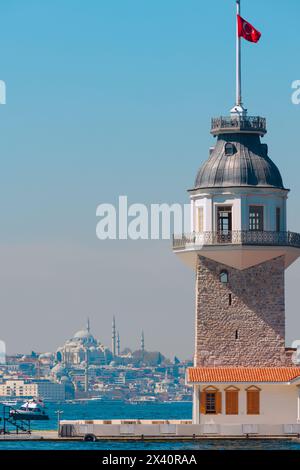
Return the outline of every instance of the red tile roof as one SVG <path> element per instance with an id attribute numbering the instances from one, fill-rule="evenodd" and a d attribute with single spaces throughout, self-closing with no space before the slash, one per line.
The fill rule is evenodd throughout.
<path id="1" fill-rule="evenodd" d="M 255 382 L 259 383 L 266 382 L 277 382 L 286 383 L 300 376 L 300 367 L 253 368 L 244 368 L 240 367 L 234 368 L 222 368 L 196 367 L 187 369 L 187 383 L 213 383 L 224 382 L 229 383 L 242 382 Z"/>

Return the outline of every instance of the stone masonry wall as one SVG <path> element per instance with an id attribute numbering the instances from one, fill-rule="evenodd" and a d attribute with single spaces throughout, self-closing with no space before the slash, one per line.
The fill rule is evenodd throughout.
<path id="1" fill-rule="evenodd" d="M 242 271 L 223 265 L 203 257 L 199 256 L 196 279 L 196 329 L 195 366 L 255 366 L 260 367 L 283 366 L 291 365 L 291 360 L 287 358 L 285 351 L 285 313 L 284 290 L 284 257 L 279 257 Z M 222 270 L 226 270 L 229 275 L 229 284 L 221 284 L 219 275 Z"/>

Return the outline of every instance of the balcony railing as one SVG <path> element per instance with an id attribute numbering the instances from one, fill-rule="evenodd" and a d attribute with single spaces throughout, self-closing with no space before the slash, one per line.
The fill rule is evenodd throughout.
<path id="1" fill-rule="evenodd" d="M 266 119 L 258 116 L 231 116 L 227 117 L 223 117 L 213 118 L 211 126 L 211 132 L 214 136 L 223 133 L 228 133 L 237 131 L 253 133 L 258 133 L 262 135 L 266 134 L 267 130 L 266 125 Z"/>
<path id="2" fill-rule="evenodd" d="M 300 234 L 291 232 L 256 231 L 232 231 L 228 232 L 205 232 L 177 235 L 173 235 L 173 249 L 184 249 L 194 247 L 226 245 L 264 246 L 284 246 L 300 248 Z"/>

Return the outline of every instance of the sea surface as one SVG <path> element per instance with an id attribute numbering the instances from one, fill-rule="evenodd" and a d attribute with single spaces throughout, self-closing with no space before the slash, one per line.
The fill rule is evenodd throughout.
<path id="1" fill-rule="evenodd" d="M 48 442 L 36 441 L 8 442 L 0 441 L 0 450 L 115 450 L 224 450 L 228 449 L 233 450 L 300 450 L 300 443 L 295 441 L 279 440 L 254 440 L 249 441 L 243 440 L 209 440 L 194 442 L 179 441 L 175 442 L 144 442 L 134 441 L 118 442 L 114 441 L 96 442 Z M 32 422 L 32 430 L 57 430 L 57 410 L 62 411 L 61 419 L 191 419 L 192 413 L 192 403 L 188 402 L 178 403 L 152 403 L 130 404 L 119 402 L 86 401 L 73 403 L 50 403 L 46 405 L 50 419 L 49 421 Z M 0 413 L 2 408 L 0 404 Z"/>

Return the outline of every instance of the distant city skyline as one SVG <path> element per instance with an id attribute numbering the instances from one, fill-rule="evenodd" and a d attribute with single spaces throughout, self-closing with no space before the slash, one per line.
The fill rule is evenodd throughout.
<path id="1" fill-rule="evenodd" d="M 103 343 L 103 345 L 113 353 L 113 356 L 120 356 L 121 353 L 129 349 L 133 351 L 134 350 L 146 351 L 145 338 L 145 334 L 143 329 L 138 338 L 137 344 L 130 346 L 125 343 L 124 342 L 121 348 L 121 339 L 122 337 L 119 331 L 116 331 L 115 342 L 115 349 L 114 346 L 114 341 L 112 341 L 112 344 L 107 344 Z M 27 355 L 33 353 L 38 353 L 36 354 L 45 353 L 55 353 L 55 350 L 51 351 L 41 350 L 40 351 L 28 348 L 30 349 L 27 351 L 14 351 L 7 354 L 13 356 L 23 354 Z M 90 323 L 90 319 L 88 316 L 86 323 L 86 328 L 81 324 L 82 328 L 78 328 L 78 331 L 82 330 L 92 334 L 97 338 L 97 334 L 93 331 L 93 327 Z M 6 345 L 5 341 L 0 341 L 0 360 L 3 354 L 4 359 L 5 357 Z M 116 324 L 116 318 L 117 317 L 113 316 L 113 324 L 117 325 Z M 67 338 L 65 340 L 71 339 L 73 336 L 74 332 Z M 150 344 L 148 350 L 152 351 Z M 184 360 L 188 358 L 182 358 Z"/>
<path id="2" fill-rule="evenodd" d="M 192 187 L 198 168 L 207 159 L 209 148 L 215 142 L 209 133 L 211 117 L 227 114 L 234 103 L 235 81 L 235 1 L 216 0 L 212 3 L 172 0 L 146 2 L 117 0 L 113 2 L 92 0 L 87 3 L 68 0 L 47 2 L 11 0 L 2 5 L 1 50 L 1 77 L 7 87 L 7 103 L 0 107 L 0 150 L 1 160 L 0 305 L 1 317 L 0 340 L 6 341 L 7 353 L 54 350 L 83 325 L 89 315 L 96 336 L 106 345 L 111 346 L 111 320 L 115 314 L 122 343 L 134 349 L 140 346 L 141 330 L 145 331 L 147 347 L 170 357 L 191 358 L 194 350 L 194 274 L 176 259 L 171 250 L 171 241 L 99 241 L 96 236 L 96 207 L 102 203 L 116 204 L 120 195 L 127 195 L 129 203 L 188 203 L 187 189 Z M 281 168 L 285 186 L 290 188 L 288 223 L 290 231 L 300 232 L 298 134 L 300 106 L 292 103 L 292 83 L 300 77 L 298 58 L 300 4 L 298 0 L 289 0 L 289 9 L 283 3 L 270 0 L 243 0 L 243 12 L 263 34 L 259 45 L 243 44 L 243 89 L 244 103 L 250 114 L 266 116 L 268 129 L 264 142 L 268 144 L 272 160 Z M 300 263 L 288 269 L 286 280 L 287 344 L 300 338 L 300 317 L 298 311 Z"/>
<path id="3" fill-rule="evenodd" d="M 145 351 L 154 352 L 160 352 L 160 351 L 152 349 L 150 345 L 146 345 L 145 334 L 144 329 L 140 333 L 139 340 L 136 345 L 130 346 L 126 344 L 126 339 L 123 338 L 118 330 L 116 330 L 116 318 L 117 317 L 113 316 L 112 329 L 112 344 L 110 345 L 103 343 L 103 346 L 111 351 L 113 357 L 116 356 L 116 357 L 120 356 L 125 352 L 129 350 L 134 351 L 142 351 L 143 355 Z M 51 353 L 55 354 L 56 350 L 36 350 L 32 349 L 26 352 L 22 351 L 14 351 L 7 354 L 8 356 L 36 354 Z M 93 330 L 89 316 L 86 322 L 86 328 L 82 327 L 77 333 L 81 331 L 86 331 L 94 336 L 98 339 L 101 340 Z M 4 341 L 0 341 L 0 360 L 3 355 L 3 363 L 5 363 L 5 350 L 6 344 Z M 75 335 L 71 334 L 68 338 L 65 338 L 66 341 L 71 339 Z M 191 357 L 187 358 L 183 357 L 182 360 L 191 360 Z M 168 359 L 173 360 L 176 355 L 173 357 L 168 357 Z M 121 345 L 121 337 L 123 341 L 122 348 Z M 114 331 L 116 332 L 114 339 Z M 114 340 L 115 342 L 115 348 L 114 345 Z"/>

